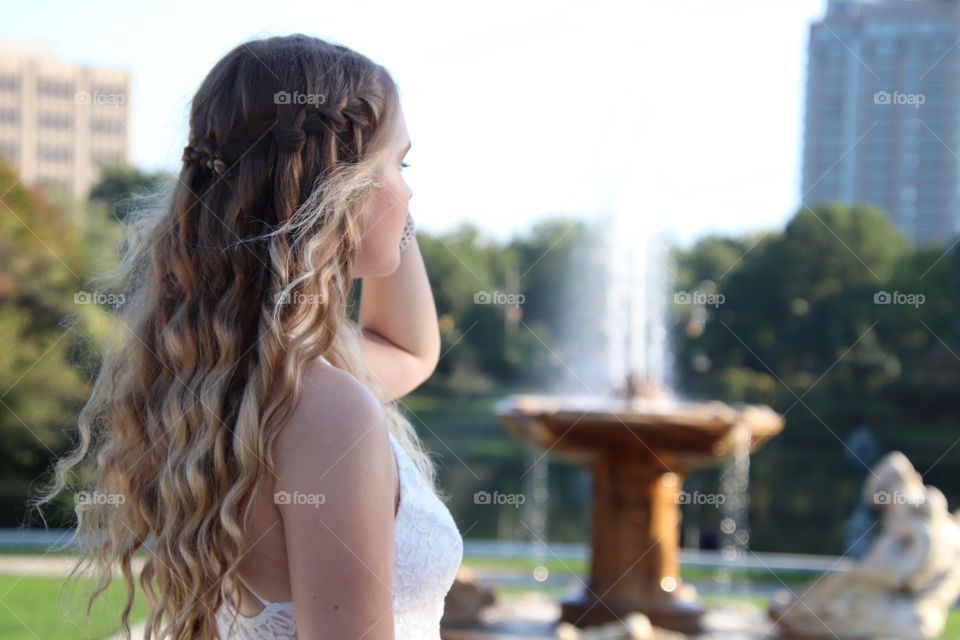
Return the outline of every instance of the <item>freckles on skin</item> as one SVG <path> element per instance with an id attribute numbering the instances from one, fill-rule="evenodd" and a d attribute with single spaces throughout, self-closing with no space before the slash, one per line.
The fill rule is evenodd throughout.
<path id="1" fill-rule="evenodd" d="M 364 235 L 384 235 L 388 234 L 391 226 L 390 221 L 391 216 L 402 206 L 392 189 L 387 185 L 379 187 L 371 204 L 371 209 L 367 218 L 368 222 Z"/>
<path id="2" fill-rule="evenodd" d="M 360 266 L 360 273 L 367 276 L 383 276 L 393 272 L 399 264 L 399 244 L 407 214 L 406 200 L 403 196 L 407 193 L 401 177 L 392 175 L 389 168 L 383 182 L 374 192 L 368 202 L 362 239 Z"/>
<path id="3" fill-rule="evenodd" d="M 410 192 L 403 178 L 398 169 L 389 169 L 382 185 L 378 188 L 374 202 L 375 213 L 373 224 L 379 226 L 378 232 L 388 236 L 395 236 L 396 242 L 398 242 L 407 218 Z"/>

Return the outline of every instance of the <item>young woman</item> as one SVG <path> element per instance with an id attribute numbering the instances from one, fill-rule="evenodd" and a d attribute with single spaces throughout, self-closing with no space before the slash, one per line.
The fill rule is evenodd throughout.
<path id="1" fill-rule="evenodd" d="M 432 463 L 395 401 L 430 377 L 441 353 L 436 310 L 408 211 L 409 190 L 400 172 L 410 144 L 395 83 L 385 69 L 346 47 L 298 34 L 252 41 L 235 47 L 213 67 L 192 101 L 189 139 L 178 180 L 157 208 L 129 218 L 122 261 L 104 280 L 119 279 L 126 297 L 91 396 L 79 415 L 80 444 L 56 465 L 55 481 L 35 505 L 43 505 L 64 489 L 73 468 L 92 471 L 86 500 L 79 501 L 77 538 L 86 548 L 73 573 L 92 565 L 101 580 L 92 602 L 119 569 L 133 602 L 135 580 L 148 599 L 147 638 L 275 640 L 438 638 L 444 599 L 462 559 L 462 537 L 435 487 Z M 347 305 L 353 278 L 362 278 L 358 321 L 350 320 Z M 148 550 L 140 576 L 134 576 L 133 553 Z M 128 630 L 129 608 L 121 621 Z"/>

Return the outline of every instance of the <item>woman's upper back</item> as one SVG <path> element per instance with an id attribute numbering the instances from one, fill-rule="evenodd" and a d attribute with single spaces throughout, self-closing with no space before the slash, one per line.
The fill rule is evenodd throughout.
<path id="1" fill-rule="evenodd" d="M 395 437 L 388 430 L 378 400 L 349 374 L 322 363 L 304 377 L 305 392 L 291 420 L 275 441 L 274 453 L 277 475 L 274 481 L 272 502 L 258 507 L 250 533 L 275 542 L 265 547 L 253 546 L 240 570 L 271 604 L 251 619 L 240 618 L 239 638 L 320 638 L 346 637 L 391 638 L 394 626 L 397 638 L 435 638 L 445 598 L 462 558 L 462 539 L 448 510 L 421 476 Z M 298 612 L 299 631 L 291 628 L 294 607 Z M 224 622 L 229 620 L 230 607 L 218 612 Z M 400 505 L 395 507 L 395 483 L 399 483 Z"/>

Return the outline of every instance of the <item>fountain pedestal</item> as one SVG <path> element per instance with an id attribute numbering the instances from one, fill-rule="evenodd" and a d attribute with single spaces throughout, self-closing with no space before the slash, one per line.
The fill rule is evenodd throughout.
<path id="1" fill-rule="evenodd" d="M 679 630 L 697 630 L 703 610 L 698 604 L 682 599 L 678 563 L 681 475 L 667 468 L 652 455 L 632 456 L 623 451 L 601 451 L 590 466 L 593 472 L 594 490 L 592 537 L 593 559 L 588 589 L 580 597 L 562 603 L 562 620 L 582 626 L 599 624 L 623 617 L 634 610 L 644 612 L 656 626 Z"/>
<path id="2" fill-rule="evenodd" d="M 749 430 L 751 451 L 781 430 L 784 419 L 770 408 L 719 403 L 639 403 L 635 401 L 610 401 L 600 406 L 541 396 L 511 396 L 498 406 L 497 415 L 519 438 L 531 441 L 555 454 L 591 467 L 594 478 L 591 575 L 584 593 L 561 603 L 561 620 L 581 627 L 621 619 L 634 610 L 646 614 L 655 626 L 686 632 L 700 631 L 703 611 L 680 580 L 678 557 L 682 481 L 690 470 L 732 455 L 736 430 Z"/>

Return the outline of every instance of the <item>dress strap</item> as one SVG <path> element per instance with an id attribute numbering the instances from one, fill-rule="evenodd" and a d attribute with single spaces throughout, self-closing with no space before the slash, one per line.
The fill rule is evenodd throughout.
<path id="1" fill-rule="evenodd" d="M 248 583 L 238 576 L 237 575 L 237 580 L 243 584 L 264 606 L 267 606 L 270 602 L 259 595 L 256 591 L 252 589 Z"/>

